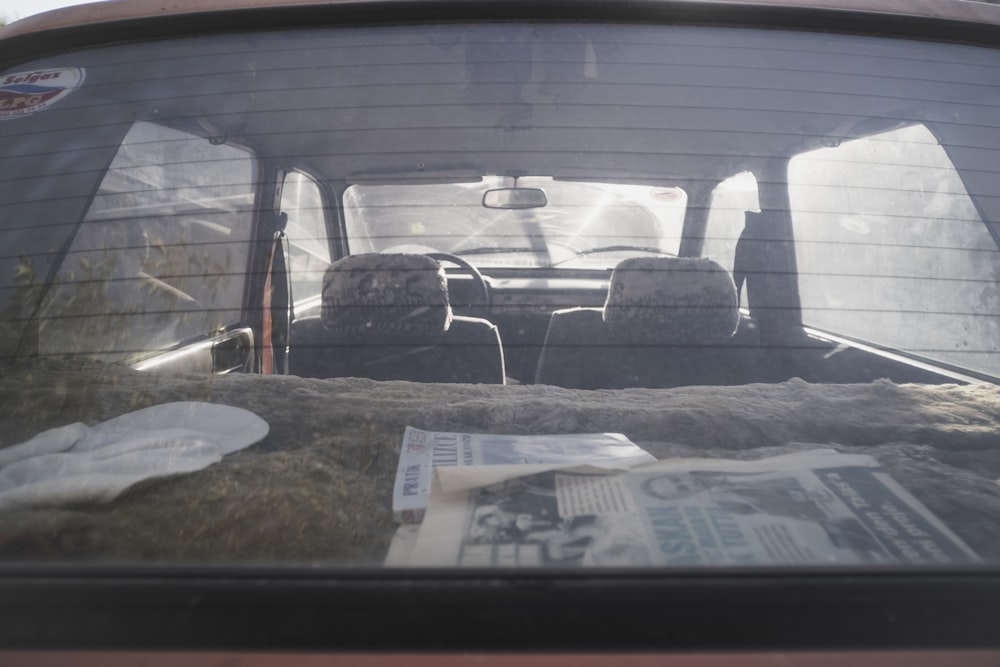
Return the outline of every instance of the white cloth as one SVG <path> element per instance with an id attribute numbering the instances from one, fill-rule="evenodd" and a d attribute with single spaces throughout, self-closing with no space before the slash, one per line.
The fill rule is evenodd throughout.
<path id="1" fill-rule="evenodd" d="M 86 502 L 108 502 L 132 485 L 147 478 L 197 471 L 219 461 L 225 455 L 247 447 L 263 439 L 269 431 L 268 423 L 251 412 L 235 407 L 199 402 L 176 402 L 153 406 L 117 417 L 91 427 L 77 423 L 43 432 L 25 442 L 0 450 L 0 510 L 29 506 L 50 506 Z"/>

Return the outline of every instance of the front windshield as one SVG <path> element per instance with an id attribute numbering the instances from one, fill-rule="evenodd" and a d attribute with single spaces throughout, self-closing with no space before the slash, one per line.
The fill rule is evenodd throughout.
<path id="1" fill-rule="evenodd" d="M 351 253 L 392 252 L 446 252 L 464 256 L 475 255 L 475 264 L 492 267 L 556 267 L 612 268 L 620 259 L 635 253 L 677 255 L 686 205 L 686 193 L 677 187 L 560 181 L 547 177 L 502 178 L 493 176 L 471 183 L 400 186 L 350 186 L 344 194 L 344 208 Z M 529 208 L 490 208 L 482 204 L 487 191 L 502 188 L 536 189 L 545 192 L 546 204 Z"/>
<path id="2" fill-rule="evenodd" d="M 995 182 L 1000 126 L 997 52 L 988 48 L 854 35 L 642 23 L 456 23 L 229 32 L 53 53 L 8 67 L 0 84 L 0 561 L 6 564 L 296 566 L 336 568 L 635 568 L 658 574 L 724 568 L 868 568 L 878 572 L 995 566 L 1000 560 L 1000 206 Z"/>

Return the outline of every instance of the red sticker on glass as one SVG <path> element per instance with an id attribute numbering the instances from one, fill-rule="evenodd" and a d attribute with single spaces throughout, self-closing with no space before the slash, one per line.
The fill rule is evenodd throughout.
<path id="1" fill-rule="evenodd" d="M 80 68 L 61 68 L 21 72 L 0 76 L 0 121 L 32 114 L 41 111 L 72 92 L 82 84 L 84 79 L 84 70 Z"/>

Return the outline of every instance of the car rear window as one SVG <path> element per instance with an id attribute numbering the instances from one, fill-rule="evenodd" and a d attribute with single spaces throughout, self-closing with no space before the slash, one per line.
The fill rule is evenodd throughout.
<path id="1" fill-rule="evenodd" d="M 963 44 L 775 29 L 615 23 L 430 22 L 234 32 L 67 49 L 8 66 L 0 78 L 0 99 L 22 100 L 0 114 L 0 404 L 0 560 L 13 563 L 300 565 L 329 567 L 640 567 L 651 571 L 727 567 L 967 568 L 999 559 L 1000 308 L 996 181 L 1000 135 L 997 51 Z"/>

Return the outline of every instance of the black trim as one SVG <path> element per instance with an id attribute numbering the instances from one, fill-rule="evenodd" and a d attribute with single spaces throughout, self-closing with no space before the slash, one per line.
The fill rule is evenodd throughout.
<path id="1" fill-rule="evenodd" d="M 811 7 L 786 7 L 766 5 L 687 2 L 680 0 L 508 0 L 489 3 L 471 0 L 390 0 L 375 2 L 361 0 L 317 5 L 245 8 L 126 19 L 27 33 L 0 40 L 0 68 L 5 69 L 23 61 L 78 49 L 162 39 L 244 31 L 289 29 L 329 25 L 352 26 L 481 21 L 539 21 L 673 24 L 797 30 L 904 38 L 996 47 L 1000 44 L 1000 26 L 949 19 Z"/>
<path id="2" fill-rule="evenodd" d="M 1000 647 L 1000 575 L 995 572 L 736 572 L 677 571 L 548 573 L 444 572 L 362 571 L 357 573 L 251 569 L 157 570 L 156 575 L 107 569 L 99 574 L 61 570 L 0 573 L 0 649 L 232 649 L 374 651 L 649 651 L 816 650 L 992 648 Z"/>

